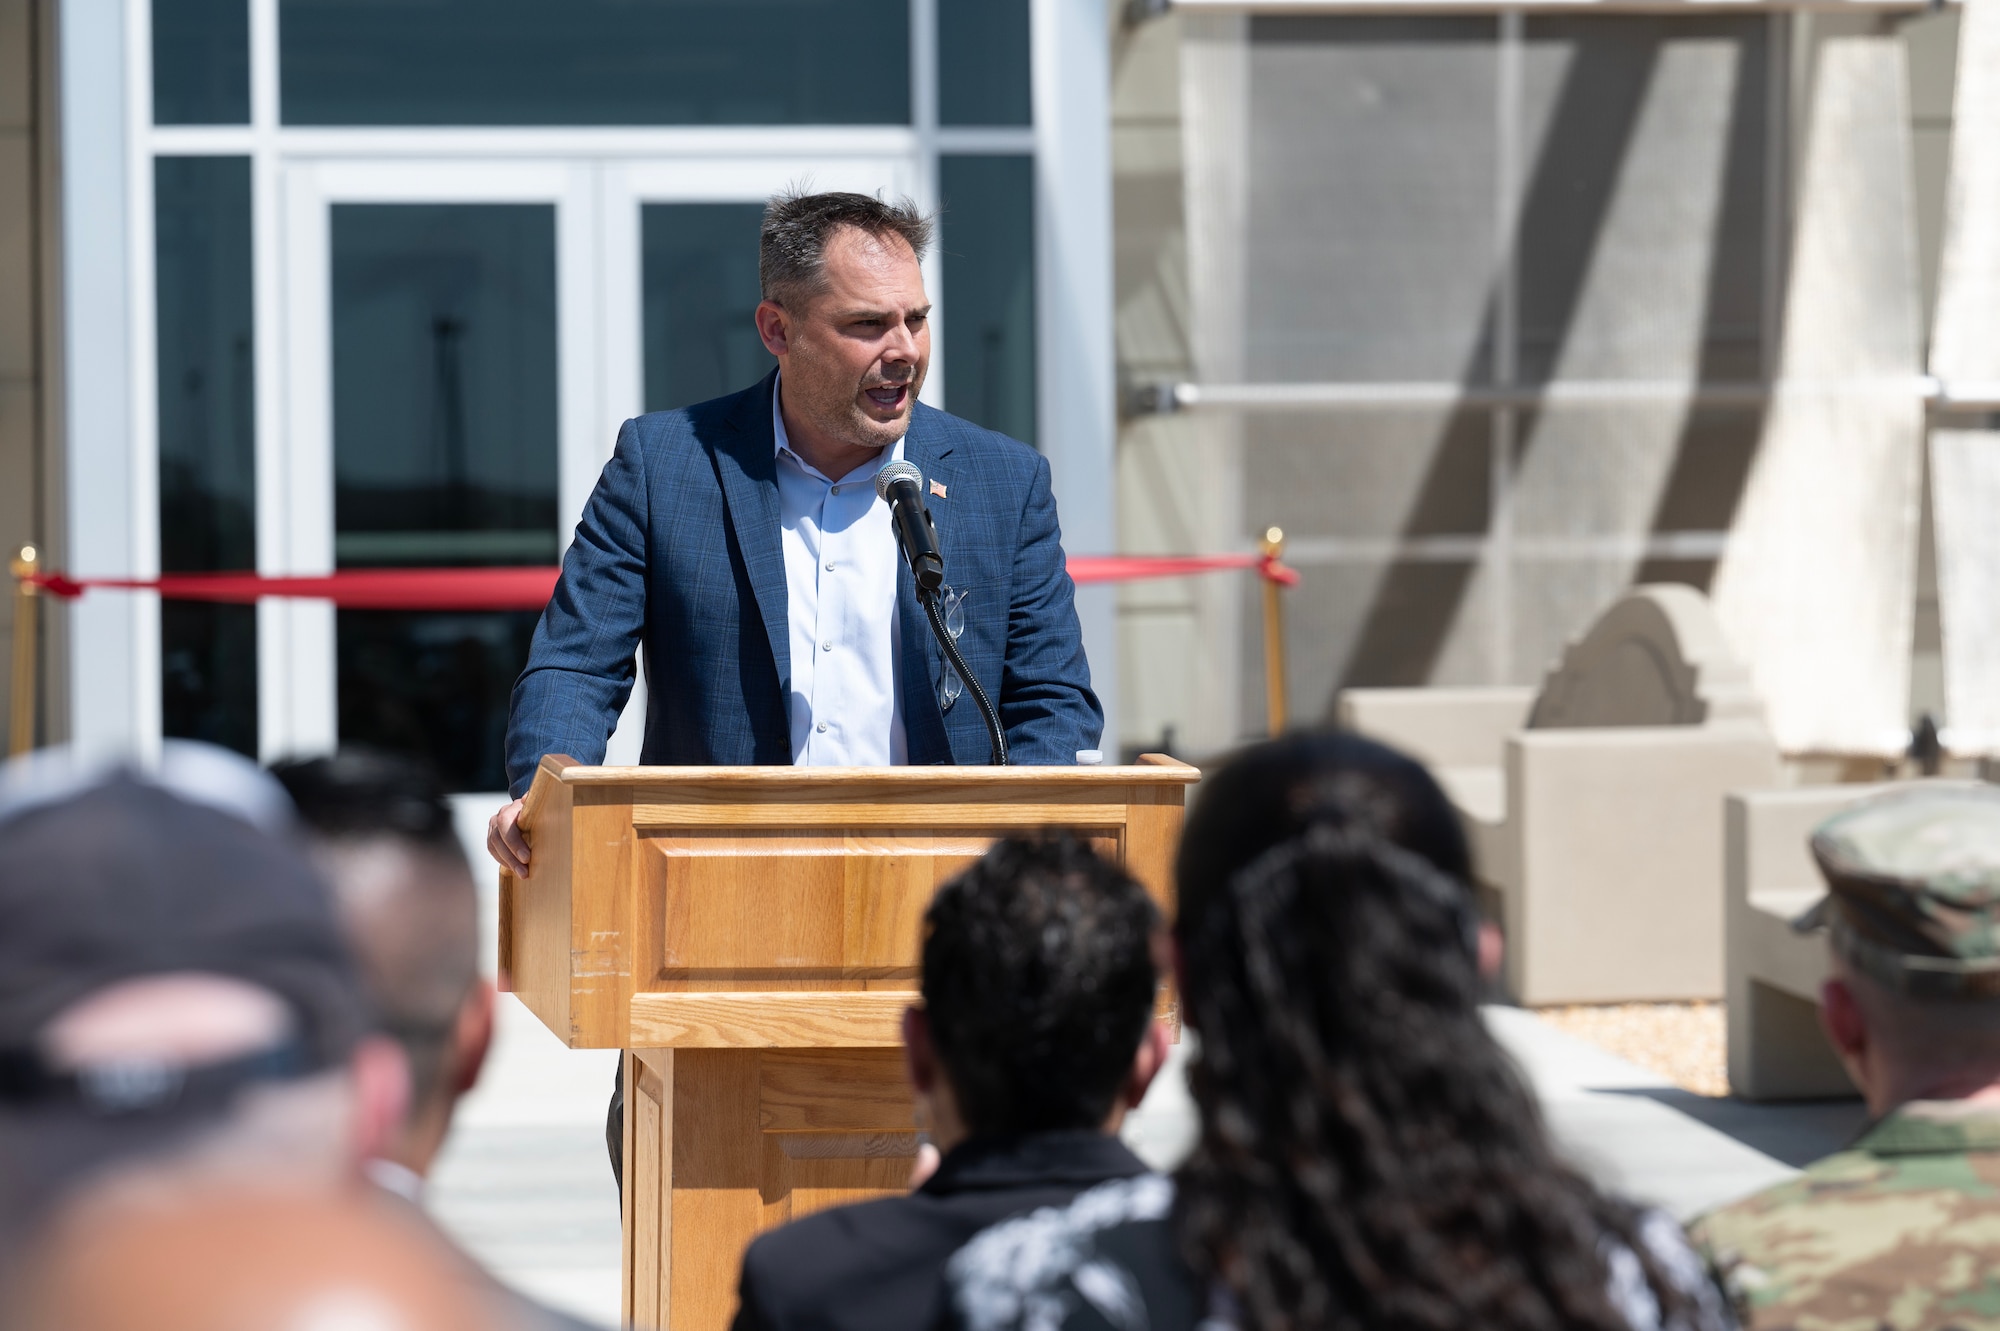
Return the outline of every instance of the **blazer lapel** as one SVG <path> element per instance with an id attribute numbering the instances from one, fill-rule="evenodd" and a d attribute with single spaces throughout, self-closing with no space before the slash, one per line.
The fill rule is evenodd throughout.
<path id="1" fill-rule="evenodd" d="M 776 475 L 775 436 L 771 423 L 776 372 L 772 372 L 754 393 L 746 394 L 744 405 L 730 422 L 737 428 L 731 441 L 717 448 L 717 468 L 739 546 L 775 661 L 781 698 L 790 690 L 788 596 Z"/>
<path id="2" fill-rule="evenodd" d="M 902 692 L 906 741 L 912 765 L 952 764 L 957 761 L 951 749 L 937 692 L 943 658 L 918 597 L 913 578 L 899 550 L 898 559 L 898 618 L 901 648 L 900 685 Z M 916 465 L 926 477 L 926 504 L 937 530 L 949 582 L 952 550 L 952 529 L 948 501 L 940 501 L 928 487 L 935 480 L 949 491 L 951 442 L 935 429 L 935 414 L 918 405 L 904 444 L 904 459 Z M 961 698 L 960 705 L 969 705 L 969 700 Z"/>

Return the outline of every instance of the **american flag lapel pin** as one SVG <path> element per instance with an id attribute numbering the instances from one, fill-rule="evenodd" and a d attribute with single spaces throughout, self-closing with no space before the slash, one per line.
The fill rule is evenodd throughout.
<path id="1" fill-rule="evenodd" d="M 939 481 L 934 478 L 929 480 L 929 489 L 932 496 L 941 499 L 948 498 L 947 487 Z"/>

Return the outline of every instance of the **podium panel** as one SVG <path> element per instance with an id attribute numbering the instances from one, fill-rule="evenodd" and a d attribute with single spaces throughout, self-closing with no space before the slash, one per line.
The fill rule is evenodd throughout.
<path id="1" fill-rule="evenodd" d="M 530 879 L 501 879 L 501 980 L 570 1046 L 626 1050 L 624 1257 L 626 1319 L 639 1327 L 718 1331 L 730 1323 L 742 1250 L 757 1232 L 824 1207 L 904 1190 L 917 1145 L 899 1035 L 904 1010 L 917 998 L 921 919 L 937 887 L 963 870 L 998 837 L 1067 827 L 1128 869 L 1170 912 L 1172 860 L 1193 768 L 1153 756 L 1132 767 L 967 769 L 599 768 L 545 758 L 522 814 L 534 855 Z M 1162 1015 L 1175 1019 L 1174 995 L 1162 989 Z"/>

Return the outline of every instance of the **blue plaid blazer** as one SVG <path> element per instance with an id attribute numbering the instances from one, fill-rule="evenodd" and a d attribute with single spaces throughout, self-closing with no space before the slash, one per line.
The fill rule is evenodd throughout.
<path id="1" fill-rule="evenodd" d="M 511 791 L 524 793 L 543 754 L 564 753 L 588 764 L 600 761 L 635 679 L 635 652 L 643 644 L 649 694 L 641 761 L 666 765 L 790 764 L 789 634 L 771 413 L 775 373 L 750 389 L 703 404 L 628 420 L 584 512 L 512 698 L 506 745 Z M 998 708 L 1016 764 L 1072 764 L 1077 750 L 1097 747 L 1103 722 L 1082 644 L 1046 460 L 1023 443 L 918 403 L 906 438 L 905 457 L 948 491 L 929 499 L 952 587 L 968 594 L 960 650 Z M 986 764 L 990 752 L 982 721 L 968 693 L 945 712 L 940 703 L 942 664 L 906 565 L 899 560 L 900 685 L 911 764 Z"/>

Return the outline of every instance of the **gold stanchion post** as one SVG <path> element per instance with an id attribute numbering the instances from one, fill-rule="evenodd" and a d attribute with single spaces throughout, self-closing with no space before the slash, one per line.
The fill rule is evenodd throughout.
<path id="1" fill-rule="evenodd" d="M 35 748 L 38 644 L 38 588 L 30 579 L 38 567 L 38 553 L 34 545 L 24 545 L 11 561 L 10 568 L 16 583 L 14 602 L 12 674 L 10 684 L 10 716 L 9 755 L 25 754 Z"/>
<path id="2" fill-rule="evenodd" d="M 1282 733 L 1287 726 L 1288 704 L 1281 588 L 1276 581 L 1266 577 L 1263 581 L 1263 620 L 1268 730 L 1273 736 Z M 1266 529 L 1261 542 L 1262 553 L 1269 559 L 1278 561 L 1282 556 L 1285 536 L 1280 528 L 1273 526 Z"/>

